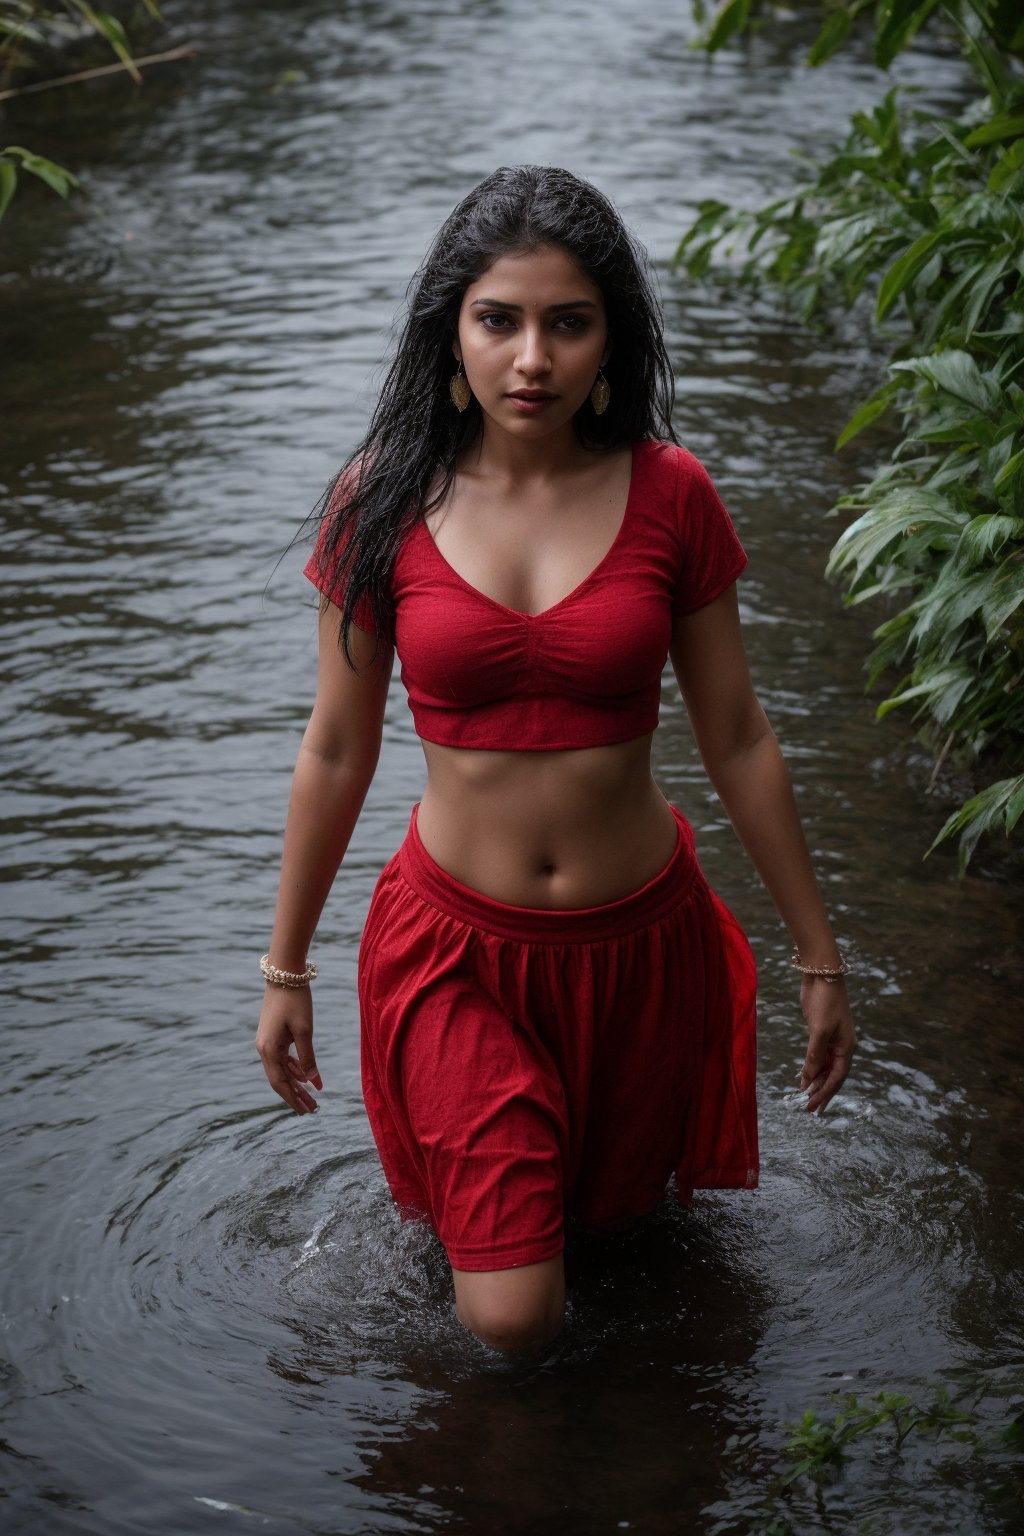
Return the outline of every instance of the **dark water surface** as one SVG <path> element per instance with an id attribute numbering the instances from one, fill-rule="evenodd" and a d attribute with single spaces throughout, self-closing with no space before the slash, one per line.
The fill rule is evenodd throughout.
<path id="1" fill-rule="evenodd" d="M 311 695 L 315 617 L 298 550 L 276 559 L 361 427 L 403 288 L 439 219 L 471 183 L 501 161 L 550 160 L 596 178 L 663 264 L 699 197 L 753 201 L 786 184 L 791 150 L 811 148 L 881 90 L 865 60 L 805 71 L 794 24 L 713 64 L 687 50 L 688 6 L 562 4 L 537 13 L 501 3 L 166 5 L 201 59 L 134 92 L 120 83 L 26 99 L 8 109 L 7 141 L 35 144 L 84 174 L 89 200 L 27 196 L 5 224 L 0 280 L 5 504 L 6 961 L 2 1137 L 4 1394 L 0 1522 L 16 1532 L 120 1533 L 743 1532 L 757 1530 L 790 1423 L 833 1391 L 971 1392 L 990 1442 L 1021 1392 L 1021 954 L 1018 891 L 919 854 L 944 814 L 907 781 L 905 722 L 876 726 L 860 685 L 870 614 L 847 613 L 820 573 L 836 528 L 821 516 L 857 466 L 835 464 L 829 444 L 873 372 L 853 322 L 830 339 L 804 334 L 767 301 L 662 280 L 680 385 L 679 430 L 715 473 L 752 558 L 741 592 L 757 682 L 790 757 L 831 908 L 859 963 L 855 994 L 863 1041 L 855 1077 L 829 1117 L 812 1121 L 786 1105 L 803 1043 L 785 936 L 702 778 L 681 708 L 667 691 L 657 753 L 662 786 L 693 818 L 708 875 L 747 927 L 762 970 L 761 1189 L 667 1209 L 637 1236 L 570 1254 L 571 1317 L 562 1352 L 538 1370 L 498 1364 L 453 1322 L 444 1256 L 391 1212 L 359 1097 L 354 982 L 355 949 L 374 876 L 400 839 L 422 781 L 421 756 L 399 693 L 390 706 L 383 764 L 316 942 L 319 1058 L 328 1087 L 317 1119 L 296 1121 L 269 1094 L 252 1049 L 288 778 Z M 788 1505 L 793 1531 L 1000 1532 L 1015 1528 L 1006 1455 L 912 1437 L 900 1455 L 876 1435 L 817 1502 L 801 1484 Z M 958 89 L 954 64 L 925 57 L 907 72 L 935 94 Z"/>

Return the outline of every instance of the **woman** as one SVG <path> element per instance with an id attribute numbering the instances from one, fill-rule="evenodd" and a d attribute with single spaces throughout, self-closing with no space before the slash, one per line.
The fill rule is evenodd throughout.
<path id="1" fill-rule="evenodd" d="M 360 950 L 363 1094 L 390 1188 L 402 1214 L 426 1217 L 449 1252 L 458 1316 L 480 1339 L 504 1351 L 545 1344 L 560 1330 L 564 1306 L 563 1221 L 567 1210 L 591 1227 L 618 1227 L 657 1205 L 673 1172 L 683 1201 L 698 1187 L 752 1186 L 757 1180 L 752 959 L 742 932 L 702 879 L 687 822 L 662 798 L 649 767 L 663 665 L 671 657 L 708 775 L 793 937 L 809 1041 L 800 1079 L 809 1111 L 823 1110 L 846 1077 L 855 1040 L 839 956 L 815 881 L 779 748 L 752 690 L 739 630 L 734 582 L 746 558 L 705 470 L 677 444 L 670 423 L 672 375 L 642 254 L 603 195 L 563 170 L 527 167 L 495 171 L 447 219 L 413 287 L 405 329 L 366 439 L 333 484 L 308 574 L 323 594 L 317 696 L 296 765 L 257 1045 L 273 1089 L 300 1115 L 316 1110 L 308 947 L 375 769 L 395 648 L 426 759 L 428 781 L 405 842 L 378 881 Z"/>

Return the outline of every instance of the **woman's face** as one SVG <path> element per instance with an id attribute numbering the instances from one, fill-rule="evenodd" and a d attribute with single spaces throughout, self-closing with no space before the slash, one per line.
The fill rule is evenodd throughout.
<path id="1" fill-rule="evenodd" d="M 466 290 L 461 304 L 454 354 L 463 364 L 468 382 L 484 414 L 485 425 L 529 440 L 565 429 L 589 396 L 598 372 L 608 356 L 608 329 L 601 290 L 562 247 L 546 246 L 531 252 L 500 257 Z"/>

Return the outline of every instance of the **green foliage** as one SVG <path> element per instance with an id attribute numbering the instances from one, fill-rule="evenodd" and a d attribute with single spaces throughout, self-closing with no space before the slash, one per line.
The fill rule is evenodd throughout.
<path id="1" fill-rule="evenodd" d="M 992 1383 L 981 1380 L 964 1386 L 956 1397 L 941 1383 L 934 1384 L 920 1400 L 896 1390 L 884 1388 L 865 1400 L 852 1394 L 829 1393 L 830 1409 L 822 1412 L 809 1407 L 797 1423 L 787 1425 L 788 1438 L 783 1449 L 784 1466 L 768 1486 L 750 1527 L 757 1536 L 791 1536 L 809 1528 L 802 1516 L 814 1514 L 813 1529 L 839 1529 L 822 1497 L 826 1489 L 838 1494 L 862 1483 L 865 1464 L 884 1473 L 886 1459 L 900 1459 L 915 1441 L 927 1442 L 929 1474 L 934 1479 L 940 1469 L 934 1447 L 946 1443 L 954 1455 L 957 1481 L 962 1484 L 966 1467 L 982 1471 L 987 1488 L 1003 1500 L 1017 1501 L 1011 1466 L 1024 1448 L 1024 1419 L 1019 1412 L 1001 1427 L 985 1426 L 979 1408 L 983 1398 L 993 1395 Z M 877 1526 L 873 1520 L 862 1526 L 842 1525 L 843 1530 L 896 1531 L 899 1525 Z M 1012 1476 L 993 1488 L 992 1474 L 1009 1468 Z M 850 1464 L 858 1451 L 862 1458 L 856 1471 Z"/>
<path id="2" fill-rule="evenodd" d="M 6 146 L 0 150 L 0 217 L 1 219 L 16 189 L 18 172 L 18 167 L 42 180 L 62 197 L 66 197 L 71 187 L 78 185 L 78 180 L 71 172 L 52 161 L 21 146 Z"/>
<path id="3" fill-rule="evenodd" d="M 117 56 L 129 71 L 136 83 L 141 82 L 141 76 L 131 57 L 125 32 L 122 23 L 114 16 L 109 13 L 96 11 L 84 0 L 70 0 L 77 10 L 110 45 Z"/>
<path id="4" fill-rule="evenodd" d="M 37 3 L 33 0 L 0 0 L 0 63 L 11 54 L 17 43 L 46 45 L 45 23 L 70 16 L 85 21 L 93 31 L 107 42 L 137 84 L 141 81 L 141 76 L 134 61 L 122 22 L 109 12 L 97 10 L 85 0 L 62 0 L 56 4 Z M 70 171 L 41 155 L 19 146 L 9 146 L 0 151 L 0 220 L 4 215 L 17 188 L 19 168 L 36 176 L 62 197 L 66 197 L 70 189 L 79 185 L 78 180 Z M 141 0 L 147 11 L 156 21 L 161 19 L 156 0 Z"/>
<path id="5" fill-rule="evenodd" d="M 974 67 L 984 76 L 990 66 L 983 55 L 988 52 L 1024 58 L 1024 24 L 1018 0 L 848 0 L 821 4 L 822 27 L 808 54 L 808 63 L 817 66 L 829 60 L 856 30 L 874 26 L 873 56 L 877 66 L 886 70 L 923 27 L 939 25 L 955 28 Z M 771 0 L 724 0 L 699 44 L 711 53 L 776 9 Z"/>
<path id="6" fill-rule="evenodd" d="M 979 124 L 976 109 L 954 122 L 924 111 L 902 111 L 897 91 L 891 90 L 873 111 L 855 114 L 848 138 L 810 181 L 797 187 L 793 194 L 756 211 L 734 211 L 717 202 L 704 202 L 677 250 L 675 261 L 693 275 L 702 275 L 714 264 L 739 259 L 743 272 L 782 284 L 799 299 L 805 319 L 838 302 L 848 306 L 869 288 L 875 293 L 878 320 L 897 309 L 919 329 L 922 349 L 955 334 L 961 344 L 985 324 L 1019 284 L 1024 222 L 1024 89 L 1021 85 L 1020 136 L 1006 147 L 1009 114 L 999 108 Z M 978 128 L 992 127 L 1002 118 L 1003 138 L 970 144 Z"/>
<path id="7" fill-rule="evenodd" d="M 1001 828 L 1008 837 L 1024 814 L 1024 775 L 998 781 L 970 799 L 948 819 L 932 844 L 932 849 L 945 838 L 961 834 L 959 861 L 960 873 L 964 872 L 976 845 L 983 834 Z M 1024 1449 L 1024 1427 L 1018 1423 L 1017 1431 Z"/>
<path id="8" fill-rule="evenodd" d="M 28 0 L 4 0 L 0 7 L 0 50 L 9 49 L 19 39 L 40 43 L 44 41 L 44 36 L 35 23 L 33 17 L 37 8 Z"/>
<path id="9" fill-rule="evenodd" d="M 973 758 L 1011 742 L 1024 742 L 1024 390 L 1013 380 L 1024 364 L 1016 338 L 1010 338 L 985 370 L 966 350 L 954 349 L 891 363 L 889 382 L 905 393 L 905 419 L 913 422 L 913 435 L 901 444 L 891 464 L 862 490 L 839 504 L 856 515 L 833 549 L 828 570 L 846 576 L 851 603 L 888 593 L 912 594 L 909 601 L 875 631 L 878 644 L 869 662 L 872 682 L 894 667 L 903 674 L 894 690 L 878 709 L 879 716 L 907 703 L 953 737 Z M 968 858 L 978 839 L 964 843 Z"/>
<path id="10" fill-rule="evenodd" d="M 822 1418 L 812 1409 L 807 1409 L 798 1425 L 788 1425 L 791 1433 L 784 1453 L 792 1465 L 782 1476 L 779 1486 L 784 1489 L 804 1477 L 818 1483 L 828 1481 L 837 1474 L 847 1449 L 853 1442 L 881 1433 L 887 1437 L 893 1449 L 898 1451 L 912 1433 L 941 1436 L 950 1432 L 957 1438 L 975 1440 L 975 1435 L 966 1433 L 977 1423 L 977 1413 L 957 1407 L 944 1385 L 938 1384 L 925 1404 L 918 1404 L 904 1394 L 883 1389 L 866 1402 L 853 1395 L 830 1394 L 830 1399 L 836 1406 L 836 1413 Z"/>
<path id="11" fill-rule="evenodd" d="M 770 280 L 795 296 L 806 319 L 871 298 L 877 323 L 898 327 L 885 379 L 847 424 L 836 445 L 843 447 L 887 412 L 898 416 L 903 434 L 890 462 L 839 508 L 854 517 L 830 555 L 829 572 L 845 578 L 851 604 L 884 597 L 893 611 L 876 631 L 868 686 L 895 669 L 899 680 L 877 713 L 909 705 L 931 738 L 967 759 L 1013 770 L 951 815 L 934 842 L 959 834 L 962 872 L 985 831 L 1013 832 L 1022 814 L 1012 788 L 1024 763 L 1024 77 L 1016 60 L 1024 56 L 1024 24 L 1017 6 L 998 0 L 878 0 L 831 8 L 809 57 L 814 64 L 828 57 L 861 21 L 875 25 L 875 59 L 884 68 L 921 26 L 944 20 L 955 28 L 966 59 L 985 91 L 956 119 L 917 109 L 892 89 L 874 109 L 854 114 L 847 139 L 788 196 L 752 213 L 705 202 L 677 249 L 676 264 L 696 276 L 726 265 L 746 281 Z M 719 11 L 706 45 L 717 46 L 763 8 L 751 0 L 742 19 L 736 4 Z"/>

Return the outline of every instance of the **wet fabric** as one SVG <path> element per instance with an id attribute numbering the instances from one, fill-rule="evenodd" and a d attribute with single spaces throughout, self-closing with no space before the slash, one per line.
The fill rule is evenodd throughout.
<path id="1" fill-rule="evenodd" d="M 538 1262 L 561 1253 L 566 1210 L 593 1227 L 616 1226 L 657 1206 L 673 1173 L 679 1199 L 688 1202 L 695 1188 L 755 1187 L 758 1175 L 755 1093 L 755 967 L 743 930 L 708 886 L 695 858 L 691 827 L 675 810 L 680 835 L 671 862 L 645 886 L 619 901 L 589 909 L 551 911 L 510 906 L 462 886 L 433 861 L 419 840 L 414 809 L 407 839 L 382 872 L 373 897 L 360 949 L 361 1060 L 365 1104 L 391 1193 L 403 1216 L 428 1219 L 457 1270 L 494 1270 Z"/>
<path id="2" fill-rule="evenodd" d="M 662 679 L 676 616 L 706 606 L 732 584 L 746 565 L 746 555 L 708 473 L 693 455 L 672 443 L 645 441 L 635 444 L 629 494 L 620 530 L 602 560 L 570 594 L 537 615 L 510 609 L 473 587 L 446 562 L 422 518 L 404 536 L 391 576 L 396 648 L 417 734 L 425 740 L 453 747 L 481 749 L 560 750 L 625 742 L 653 731 L 658 723 Z M 336 605 L 343 603 L 342 551 L 326 552 L 327 520 L 305 573 Z M 357 604 L 355 618 L 360 627 L 374 628 L 369 603 Z"/>

